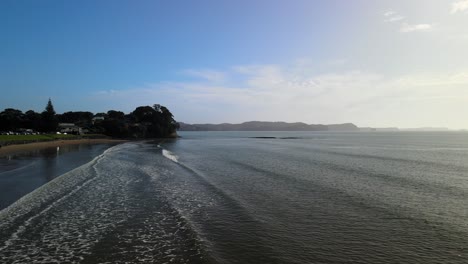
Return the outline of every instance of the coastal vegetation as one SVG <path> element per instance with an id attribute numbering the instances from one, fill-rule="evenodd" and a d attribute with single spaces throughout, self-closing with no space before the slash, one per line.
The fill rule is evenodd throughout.
<path id="1" fill-rule="evenodd" d="M 36 140 L 63 139 L 74 138 L 78 135 L 82 136 L 99 134 L 115 138 L 132 138 L 136 139 L 145 138 L 156 138 L 171 137 L 175 136 L 178 125 L 169 109 L 161 105 L 157 104 L 150 106 L 142 106 L 138 107 L 133 111 L 127 114 L 121 111 L 111 110 L 105 113 L 94 113 L 87 111 L 71 111 L 60 114 L 56 113 L 50 98 L 44 110 L 40 113 L 30 110 L 23 113 L 21 110 L 10 108 L 4 109 L 0 114 L 0 131 L 4 135 L 0 135 L 0 141 L 25 140 Z M 64 127 L 70 128 L 66 136 L 61 133 Z M 69 134 L 76 134 L 75 136 Z"/>

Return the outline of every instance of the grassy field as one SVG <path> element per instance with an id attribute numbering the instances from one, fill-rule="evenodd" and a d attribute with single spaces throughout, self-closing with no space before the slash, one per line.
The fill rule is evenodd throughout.
<path id="1" fill-rule="evenodd" d="M 53 134 L 46 134 L 42 135 L 0 135 L 0 141 L 4 142 L 15 141 L 45 141 L 49 140 L 66 139 L 74 139 L 79 138 L 79 136 L 73 135 L 67 135 L 59 134 L 61 135 Z"/>
<path id="2" fill-rule="evenodd" d="M 61 135 L 53 134 L 46 134 L 44 135 L 0 135 L 0 148 L 3 146 L 14 145 L 18 145 L 37 142 L 44 142 L 58 140 L 84 139 L 112 139 L 106 135 L 98 134 L 74 135 L 67 135 L 59 134 Z"/>
<path id="3" fill-rule="evenodd" d="M 44 134 L 42 135 L 0 135 L 0 146 L 2 145 L 21 144 L 33 142 L 39 142 L 57 140 L 80 139 L 88 139 L 107 138 L 107 136 L 99 134 L 74 135 L 54 134 Z"/>

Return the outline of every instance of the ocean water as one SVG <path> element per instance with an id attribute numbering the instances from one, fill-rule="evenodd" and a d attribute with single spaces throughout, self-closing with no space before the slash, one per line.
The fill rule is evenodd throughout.
<path id="1" fill-rule="evenodd" d="M 468 133 L 438 133 L 432 132 L 382 133 L 246 132 L 182 132 L 182 139 L 160 142 L 131 142 L 111 147 L 93 160 L 54 179 L 28 194 L 0 212 L 0 263 L 271 263 L 468 263 Z"/>

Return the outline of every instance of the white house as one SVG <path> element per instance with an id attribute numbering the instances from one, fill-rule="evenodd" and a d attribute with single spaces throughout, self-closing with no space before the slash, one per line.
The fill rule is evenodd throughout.
<path id="1" fill-rule="evenodd" d="M 73 123 L 59 123 L 58 126 L 61 133 L 74 134 L 82 135 L 83 134 L 83 130 L 82 128 L 77 126 Z"/>

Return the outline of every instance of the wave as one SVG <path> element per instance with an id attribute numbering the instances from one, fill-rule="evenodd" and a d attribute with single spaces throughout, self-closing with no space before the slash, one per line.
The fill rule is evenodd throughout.
<path id="1" fill-rule="evenodd" d="M 42 215 L 59 203 L 71 196 L 89 183 L 97 177 L 97 173 L 90 173 L 92 168 L 108 153 L 110 153 L 114 147 L 108 149 L 91 161 L 60 176 L 47 183 L 28 194 L 24 196 L 14 203 L 0 211 L 0 234 L 4 238 L 3 242 L 4 246 L 0 247 L 0 251 L 12 243 L 12 241 L 18 238 L 18 235 L 24 231 L 26 227 L 30 225 L 33 220 Z M 17 226 L 16 231 L 15 230 L 8 239 L 3 234 L 4 231 L 12 231 L 13 226 Z"/>
<path id="2" fill-rule="evenodd" d="M 109 149 L 92 161 L 60 176 L 25 196 L 0 212 L 0 262 L 25 263 L 40 259 L 44 262 L 127 263 L 141 262 L 146 263 L 204 263 L 209 256 L 204 253 L 204 249 L 197 233 L 191 226 L 190 222 L 178 209 L 171 205 L 172 196 L 168 196 L 162 190 L 166 189 L 163 181 L 152 181 L 153 176 L 161 175 L 170 176 L 172 172 L 167 166 L 175 163 L 170 163 L 160 155 L 149 155 L 153 149 L 137 143 L 126 143 Z M 151 171 L 144 170 L 151 167 Z"/>
<path id="3" fill-rule="evenodd" d="M 171 152 L 165 149 L 162 150 L 162 155 L 167 158 L 177 163 L 178 163 L 178 156 Z"/>

